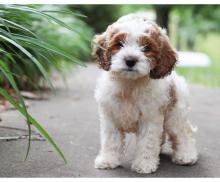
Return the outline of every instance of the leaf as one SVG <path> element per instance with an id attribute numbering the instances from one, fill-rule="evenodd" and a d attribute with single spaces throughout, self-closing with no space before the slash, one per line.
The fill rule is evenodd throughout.
<path id="1" fill-rule="evenodd" d="M 14 26 L 11 27 L 15 27 L 25 31 L 36 37 L 38 37 L 35 33 L 31 31 L 27 28 L 18 24 L 14 22 L 0 17 L 0 21 L 1 20 L 10 24 Z"/>
<path id="2" fill-rule="evenodd" d="M 24 115 L 26 116 L 29 134 L 28 146 L 26 155 L 25 160 L 27 159 L 30 149 L 31 141 L 31 129 L 30 122 L 31 124 L 30 120 L 25 104 L 22 96 L 21 95 L 19 90 L 13 77 L 9 72 L 9 70 L 2 60 L 0 60 L 0 69 L 8 80 L 12 87 L 13 87 L 15 91 L 17 96 L 18 96 L 19 100 L 22 105 L 24 111 Z"/>
<path id="3" fill-rule="evenodd" d="M 56 10 L 41 10 L 41 12 L 44 12 L 49 13 L 47 12 L 52 13 L 57 13 L 68 14 L 77 16 L 81 17 L 86 18 L 87 16 L 80 13 L 76 13 L 71 11 L 64 10 L 66 11 Z"/>
<path id="4" fill-rule="evenodd" d="M 67 61 L 79 64 L 79 65 L 86 66 L 77 58 L 83 50 L 83 42 L 79 39 L 85 40 L 90 42 L 90 38 L 87 37 L 91 34 L 84 33 L 84 25 L 78 21 L 71 21 L 72 23 L 67 23 L 61 19 L 55 17 L 52 13 L 72 14 L 78 16 L 80 15 L 70 11 L 50 11 L 31 8 L 34 6 L 18 5 L 0 5 L 0 30 L 0 41 L 1 45 L 0 51 L 2 58 L 0 65 L 0 71 L 12 86 L 14 89 L 19 100 L 18 102 L 8 95 L 7 92 L 1 89 L 1 94 L 7 99 L 11 101 L 12 105 L 14 105 L 18 111 L 22 113 L 27 119 L 28 124 L 32 124 L 40 131 L 45 134 L 43 135 L 56 150 L 63 159 L 66 163 L 66 161 L 62 153 L 52 139 L 33 117 L 31 117 L 26 108 L 23 99 L 15 81 L 15 76 L 25 76 L 24 79 L 28 78 L 28 84 L 36 88 L 36 80 L 43 77 L 49 84 L 51 88 L 54 88 L 47 74 L 51 69 L 51 65 L 57 68 L 61 65 L 59 61 L 60 57 Z M 73 51 L 76 54 L 73 54 L 71 50 L 58 45 L 56 41 L 51 41 L 44 37 L 44 32 L 38 31 L 38 23 L 44 22 L 44 20 L 53 23 L 53 26 L 65 28 L 73 32 L 66 31 L 74 38 L 72 45 L 76 44 L 77 49 Z M 29 139 L 31 135 L 31 128 L 29 128 Z M 29 145 L 26 156 L 27 158 L 29 151 Z M 60 33 L 55 38 L 60 38 Z M 53 31 L 49 33 L 53 35 Z M 72 32 L 78 33 L 76 35 Z M 13 69 L 10 68 L 12 64 Z M 11 72 L 17 73 L 15 75 Z"/>
<path id="5" fill-rule="evenodd" d="M 64 155 L 60 149 L 57 145 L 53 140 L 52 138 L 45 129 L 41 126 L 37 120 L 30 115 L 28 113 L 28 116 L 32 125 L 36 127 L 42 136 L 54 147 L 57 152 L 61 157 L 64 161 L 66 164 L 67 162 Z M 0 94 L 8 100 L 23 116 L 25 116 L 25 112 L 24 108 L 19 105 L 4 89 L 0 88 Z"/>
<path id="6" fill-rule="evenodd" d="M 5 36 L 1 35 L 0 34 L 0 38 L 1 38 L 7 41 L 12 44 L 19 49 L 28 57 L 34 62 L 39 69 L 43 75 L 44 77 L 47 81 L 51 87 L 52 89 L 53 87 L 53 86 L 44 68 L 43 67 L 35 57 L 31 54 L 24 48 L 19 44 L 13 40 Z"/>
<path id="7" fill-rule="evenodd" d="M 46 43 L 46 42 L 33 38 L 20 35 L 14 34 L 13 34 L 15 39 L 20 40 L 18 41 L 23 41 L 23 42 L 32 44 L 42 48 L 46 50 L 50 51 L 59 55 L 68 59 L 69 60 L 82 66 L 84 66 L 86 65 L 82 62 L 78 60 L 78 58 L 72 56 L 67 53 L 63 52 L 60 50 L 59 50 L 55 47 L 51 45 Z"/>

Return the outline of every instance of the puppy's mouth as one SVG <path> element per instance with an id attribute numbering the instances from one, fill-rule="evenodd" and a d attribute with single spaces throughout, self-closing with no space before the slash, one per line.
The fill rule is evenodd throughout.
<path id="1" fill-rule="evenodd" d="M 122 71 L 125 72 L 137 72 L 137 70 L 132 68 L 123 68 Z"/>

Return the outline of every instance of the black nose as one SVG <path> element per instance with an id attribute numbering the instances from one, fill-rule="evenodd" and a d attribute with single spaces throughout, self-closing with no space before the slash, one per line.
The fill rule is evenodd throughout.
<path id="1" fill-rule="evenodd" d="M 131 68 L 136 64 L 137 60 L 133 58 L 129 58 L 124 61 L 126 61 L 126 65 Z"/>

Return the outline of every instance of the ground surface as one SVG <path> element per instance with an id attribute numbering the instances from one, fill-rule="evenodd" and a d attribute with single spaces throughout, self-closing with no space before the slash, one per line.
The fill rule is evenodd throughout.
<path id="1" fill-rule="evenodd" d="M 97 107 L 93 97 L 93 92 L 95 85 L 95 81 L 99 74 L 99 72 L 94 65 L 89 65 L 87 68 L 79 69 L 74 72 L 67 81 L 68 89 L 58 81 L 57 91 L 56 95 L 50 95 L 48 100 L 36 101 L 29 101 L 29 110 L 42 124 L 54 138 L 63 151 L 68 161 L 66 166 L 50 145 L 44 141 L 33 141 L 30 155 L 27 161 L 23 162 L 26 150 L 26 140 L 22 139 L 11 141 L 0 141 L 0 176 L 3 177 L 220 177 L 220 124 L 219 120 L 220 116 L 220 90 L 206 88 L 199 86 L 190 85 L 192 110 L 191 117 L 193 123 L 197 125 L 199 129 L 197 133 L 197 137 L 199 154 L 199 160 L 197 164 L 191 167 L 179 166 L 173 164 L 168 156 L 162 155 L 160 167 L 157 172 L 150 175 L 140 175 L 130 171 L 130 164 L 131 154 L 126 154 L 126 160 L 123 167 L 112 170 L 98 170 L 93 168 L 93 161 L 99 150 L 99 125 L 97 111 Z M 0 112 L 1 121 L 0 126 L 6 126 L 20 128 L 26 128 L 23 118 L 15 111 Z M 9 129 L 0 129 L 1 135 L 23 134 L 24 131 Z M 131 137 L 128 139 L 131 144 L 127 151 L 132 151 L 132 143 L 134 139 Z"/>

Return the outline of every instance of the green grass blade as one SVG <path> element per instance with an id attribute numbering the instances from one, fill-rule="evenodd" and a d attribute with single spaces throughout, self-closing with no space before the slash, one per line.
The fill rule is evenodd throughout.
<path id="1" fill-rule="evenodd" d="M 18 74 L 10 72 L 11 71 L 4 70 L 5 72 L 12 75 L 16 77 L 20 77 Z M 0 70 L 2 73 L 1 67 Z"/>
<path id="2" fill-rule="evenodd" d="M 27 158 L 30 150 L 31 142 L 31 127 L 30 122 L 31 124 L 30 120 L 25 104 L 22 96 L 21 95 L 19 90 L 13 77 L 9 72 L 9 69 L 8 69 L 6 64 L 1 60 L 0 61 L 0 69 L 7 79 L 11 85 L 12 87 L 15 91 L 17 96 L 18 96 L 20 103 L 21 103 L 24 110 L 24 114 L 27 120 L 28 130 L 28 143 L 27 152 L 25 157 L 25 161 Z"/>
<path id="3" fill-rule="evenodd" d="M 14 28 L 15 27 L 25 31 L 29 33 L 35 37 L 38 37 L 36 34 L 27 28 L 14 22 L 0 17 L 0 21 L 1 20 L 10 24 L 14 26 L 11 26 Z"/>
<path id="4" fill-rule="evenodd" d="M 5 36 L 1 35 L 0 34 L 0 38 L 1 38 L 12 44 L 20 50 L 35 63 L 38 68 L 41 72 L 44 77 L 49 84 L 52 89 L 53 89 L 53 86 L 47 74 L 47 73 L 43 67 L 36 58 L 23 47 L 19 44 L 13 40 Z"/>
<path id="5" fill-rule="evenodd" d="M 62 21 L 46 13 L 45 13 L 42 11 L 32 8 L 25 6 L 20 6 L 8 5 L 7 7 L 8 9 L 12 9 L 16 10 L 25 11 L 27 12 L 36 14 L 44 17 L 55 22 L 60 25 L 70 30 L 75 32 L 79 33 L 81 32 L 78 32 L 73 28 Z"/>
<path id="6" fill-rule="evenodd" d="M 87 16 L 80 13 L 76 13 L 72 11 L 68 10 L 70 11 L 64 10 L 66 11 L 58 10 L 41 10 L 41 12 L 50 13 L 57 13 L 68 14 L 73 15 L 84 18 L 87 18 Z"/>
<path id="7" fill-rule="evenodd" d="M 17 10 L 24 11 L 38 15 L 43 17 L 47 19 L 48 20 L 52 21 L 72 31 L 77 33 L 77 34 L 81 35 L 82 39 L 84 39 L 90 42 L 90 38 L 86 37 L 86 35 L 82 34 L 83 33 L 70 26 L 64 22 L 46 13 L 44 13 L 44 11 L 39 10 L 29 7 L 25 6 L 13 5 L 7 5 L 7 9 Z M 5 9 L 4 7 L 3 9 Z"/>
<path id="8" fill-rule="evenodd" d="M 66 164 L 67 162 L 64 155 L 60 149 L 57 145 L 53 140 L 51 137 L 43 127 L 38 123 L 36 119 L 34 119 L 30 114 L 29 117 L 32 124 L 36 127 L 43 137 L 54 147 L 57 152 L 61 157 L 64 161 Z M 4 89 L 0 88 L 0 94 L 8 100 L 21 114 L 25 116 L 25 112 L 23 107 L 22 107 L 7 93 Z"/>
<path id="9" fill-rule="evenodd" d="M 8 53 L 6 51 L 0 48 L 0 52 L 4 53 Z"/>
<path id="10" fill-rule="evenodd" d="M 73 62 L 82 66 L 85 66 L 85 63 L 84 63 L 77 58 L 72 56 L 67 53 L 62 51 L 50 44 L 47 44 L 46 42 L 33 38 L 29 37 L 16 34 L 13 34 L 14 38 L 19 41 L 22 41 L 24 43 L 29 43 L 33 45 L 35 45 L 44 49 L 50 51 L 59 55 L 66 58 L 72 62 Z"/>

